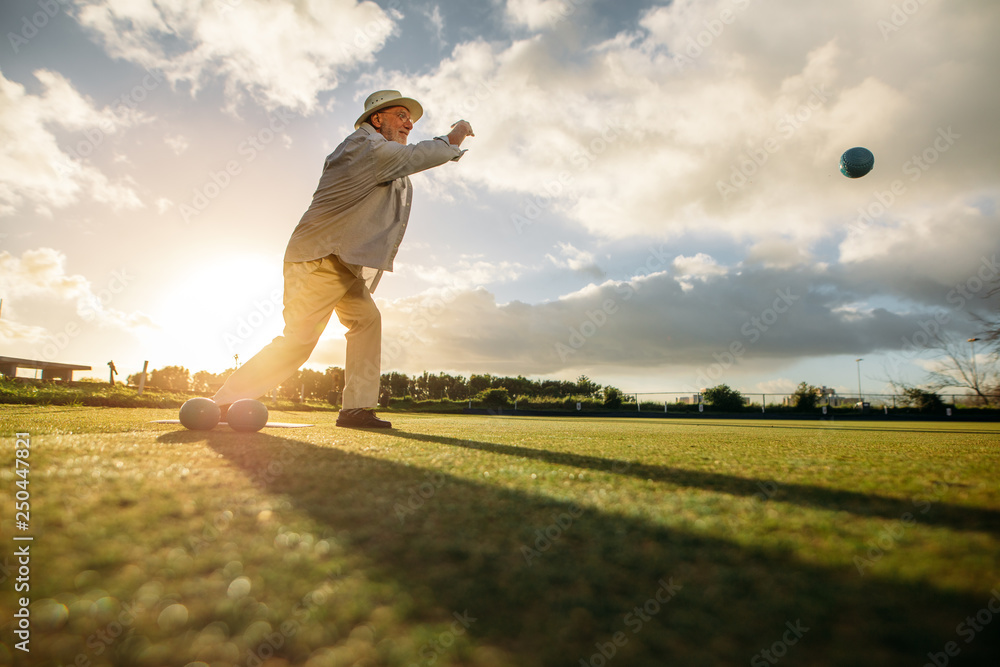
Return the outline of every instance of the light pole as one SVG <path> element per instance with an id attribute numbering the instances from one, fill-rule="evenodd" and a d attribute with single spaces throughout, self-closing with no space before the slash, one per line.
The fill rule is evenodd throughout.
<path id="1" fill-rule="evenodd" d="M 863 398 L 861 381 L 860 368 L 860 362 L 864 359 L 862 358 L 856 359 L 857 365 L 858 384 L 859 392 L 859 408 L 863 408 Z"/>
<path id="2" fill-rule="evenodd" d="M 981 339 L 975 337 L 967 339 L 970 344 L 973 373 L 973 387 L 977 395 L 979 395 L 978 376 L 974 347 L 974 343 Z"/>

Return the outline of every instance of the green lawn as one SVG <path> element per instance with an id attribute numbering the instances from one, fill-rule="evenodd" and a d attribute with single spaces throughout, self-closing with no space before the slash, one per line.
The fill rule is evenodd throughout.
<path id="1" fill-rule="evenodd" d="M 176 416 L 174 410 L 5 406 L 0 413 L 0 497 L 5 554 L 13 553 L 12 535 L 30 535 L 31 655 L 12 649 L 17 564 L 8 554 L 0 615 L 0 663 L 39 665 L 436 665 L 593 665 L 897 665 L 952 664 L 994 664 L 1000 645 L 1000 424 L 925 422 L 752 421 L 495 417 L 394 414 L 391 432 L 338 430 L 331 413 L 271 413 L 275 421 L 316 421 L 315 428 L 238 434 L 224 427 L 205 434 L 148 422 Z M 16 530 L 15 432 L 30 432 L 30 530 Z"/>

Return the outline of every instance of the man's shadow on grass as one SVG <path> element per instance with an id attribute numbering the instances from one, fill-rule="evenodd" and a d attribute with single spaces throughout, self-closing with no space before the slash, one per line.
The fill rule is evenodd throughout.
<path id="1" fill-rule="evenodd" d="M 449 475 L 446 471 L 412 466 L 265 434 L 248 438 L 208 437 L 208 444 L 271 493 L 283 496 L 342 541 L 366 566 L 365 577 L 393 583 L 412 598 L 410 623 L 451 622 L 455 613 L 475 618 L 468 630 L 477 641 L 509 651 L 518 665 L 745 665 L 766 648 L 788 654 L 786 664 L 831 665 L 923 664 L 928 652 L 938 652 L 955 637 L 956 624 L 983 607 L 995 582 L 984 582 L 983 595 L 948 592 L 923 584 L 881 580 L 872 572 L 863 576 L 853 567 L 831 569 L 804 563 L 791 552 L 762 548 L 659 526 L 641 519 L 598 511 L 548 497 Z M 995 634 L 961 647 L 966 664 L 987 664 L 1000 648 Z M 449 448 L 467 441 L 394 432 L 387 433 Z M 668 602 L 667 585 L 676 587 Z"/>
<path id="2" fill-rule="evenodd" d="M 638 463 L 622 460 L 449 437 L 399 431 L 394 429 L 390 435 L 418 441 L 490 452 L 593 471 L 606 472 L 637 478 L 740 496 L 790 503 L 804 506 L 900 521 L 907 515 L 914 523 L 942 526 L 957 530 L 982 531 L 1000 535 L 1000 511 L 944 503 L 937 500 L 939 488 L 950 485 L 942 480 L 924 494 L 905 499 L 797 483 L 775 482 L 769 479 L 757 479 L 728 474 Z"/>

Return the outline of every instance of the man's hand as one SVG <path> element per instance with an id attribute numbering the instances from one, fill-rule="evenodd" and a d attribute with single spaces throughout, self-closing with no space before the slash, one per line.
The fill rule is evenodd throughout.
<path id="1" fill-rule="evenodd" d="M 452 125 L 452 129 L 447 136 L 450 144 L 457 146 L 461 145 L 464 139 L 468 136 L 475 136 L 471 126 L 466 120 L 460 120 Z"/>

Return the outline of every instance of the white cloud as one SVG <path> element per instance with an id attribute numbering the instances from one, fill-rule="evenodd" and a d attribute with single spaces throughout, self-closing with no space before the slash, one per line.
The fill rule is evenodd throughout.
<path id="1" fill-rule="evenodd" d="M 587 274 L 600 278 L 604 276 L 604 273 L 596 263 L 593 253 L 576 248 L 571 243 L 558 243 L 559 252 L 557 256 L 550 254 L 546 254 L 546 257 L 551 263 L 560 268 L 565 268 L 575 271 Z"/>
<path id="2" fill-rule="evenodd" d="M 587 287 L 548 303 L 528 304 L 517 301 L 499 305 L 487 289 L 453 289 L 382 302 L 384 337 L 390 367 L 408 372 L 429 368 L 466 372 L 518 373 L 528 369 L 537 374 L 553 374 L 586 367 L 602 373 L 643 373 L 658 369 L 674 378 L 672 386 L 688 383 L 697 390 L 697 378 L 736 350 L 739 355 L 725 369 L 735 374 L 749 368 L 771 373 L 804 357 L 867 353 L 874 350 L 899 350 L 931 315 L 929 310 L 898 314 L 882 308 L 851 309 L 842 295 L 851 292 L 845 278 L 819 269 L 725 269 L 706 256 L 677 258 L 673 265 L 691 271 L 691 276 L 711 276 L 710 280 L 687 279 L 662 273 L 626 281 L 608 281 Z"/>
<path id="3" fill-rule="evenodd" d="M 691 257 L 679 256 L 673 260 L 673 268 L 680 278 L 692 278 L 705 279 L 712 276 L 726 275 L 727 271 L 726 267 L 721 266 L 714 258 L 705 253 L 699 253 Z"/>
<path id="4" fill-rule="evenodd" d="M 40 95 L 28 94 L 23 85 L 9 80 L 0 73 L 0 215 L 10 215 L 30 204 L 42 215 L 51 215 L 52 208 L 64 208 L 86 195 L 117 210 L 139 208 L 143 205 L 130 180 L 112 182 L 105 174 L 82 158 L 80 154 L 92 150 L 120 128 L 149 120 L 143 116 L 121 115 L 111 109 L 97 109 L 90 100 L 84 97 L 61 74 L 39 69 L 34 74 L 44 89 Z M 53 129 L 73 131 L 69 147 L 62 147 Z"/>
<path id="5" fill-rule="evenodd" d="M 505 9 L 507 17 L 514 23 L 532 30 L 538 30 L 550 27 L 569 16 L 582 0 L 507 0 Z"/>
<path id="6" fill-rule="evenodd" d="M 176 204 L 171 199 L 161 197 L 157 199 L 155 203 L 158 213 L 162 215 L 173 208 Z"/>
<path id="7" fill-rule="evenodd" d="M 187 137 L 179 134 L 175 135 L 168 135 L 164 136 L 164 142 L 176 155 L 180 155 L 187 151 L 190 146 L 190 142 Z"/>
<path id="8" fill-rule="evenodd" d="M 780 378 L 762 382 L 756 383 L 755 387 L 756 393 L 760 393 L 766 395 L 791 395 L 796 389 L 799 383 L 787 378 Z"/>
<path id="9" fill-rule="evenodd" d="M 542 215 L 566 218 L 597 237 L 674 237 L 687 233 L 720 234 L 740 242 L 785 239 L 802 246 L 844 233 L 850 215 L 903 175 L 907 160 L 933 146 L 939 132 L 951 126 L 963 137 L 892 214 L 903 217 L 936 202 L 941 191 L 976 198 L 1000 177 L 1000 142 L 991 110 L 1000 106 L 997 88 L 974 84 L 991 78 L 989 53 L 1000 58 L 1000 48 L 980 23 L 996 25 L 997 7 L 982 5 L 983 16 L 939 3 L 925 5 L 904 29 L 884 43 L 878 26 L 886 8 L 860 0 L 838 4 L 836 13 L 815 2 L 778 6 L 722 0 L 715 2 L 680 1 L 650 9 L 633 29 L 567 54 L 563 35 L 545 32 L 507 44 L 477 40 L 459 44 L 434 72 L 413 79 L 401 73 L 390 74 L 424 100 L 429 125 L 444 127 L 456 118 L 467 118 L 477 130 L 461 168 L 435 177 L 471 182 L 488 189 L 525 195 L 541 204 Z M 858 182 L 840 176 L 837 163 L 841 152 L 854 145 L 869 145 L 876 153 L 876 171 Z M 508 12 L 527 21 L 543 2 L 507 3 Z M 961 67 L 930 63 L 928 47 L 945 63 L 961 57 Z M 929 30 L 937 36 L 932 46 L 919 38 Z M 779 262 L 795 261 L 794 255 L 782 251 Z"/>
<path id="10" fill-rule="evenodd" d="M 70 260 L 109 241 L 100 232 L 101 216 L 83 206 L 62 215 L 68 204 L 98 200 L 116 206 L 139 204 L 136 182 L 163 184 L 147 201 L 169 257 L 169 214 L 225 158 L 204 106 L 249 104 L 331 114 L 289 129 L 282 141 L 332 150 L 354 113 L 340 114 L 345 88 L 353 108 L 375 88 L 397 88 L 422 100 L 428 113 L 417 129 L 433 136 L 465 117 L 477 130 L 460 164 L 415 175 L 416 187 L 448 225 L 426 231 L 420 263 L 397 267 L 402 279 L 382 292 L 386 347 L 402 342 L 387 365 L 404 369 L 665 378 L 674 389 L 741 342 L 747 353 L 732 370 L 758 369 L 761 390 L 788 390 L 820 366 L 841 372 L 828 355 L 876 357 L 899 349 L 934 314 L 946 313 L 952 332 L 960 331 L 1000 250 L 998 87 L 987 85 L 1000 58 L 1000 2 L 925 3 L 896 30 L 885 32 L 890 5 L 853 0 L 778 4 L 737 0 L 676 0 L 612 5 L 581 0 L 492 0 L 404 5 L 412 17 L 355 0 L 80 0 L 72 12 L 111 57 L 85 53 L 101 83 L 40 71 L 39 83 L 0 81 L 0 211 L 19 214 L 3 221 L 21 274 L 35 261 L 38 279 L 7 283 L 13 326 L 1 335 L 30 337 L 78 315 L 102 291 L 49 255 L 20 256 L 34 233 L 61 234 Z M 203 222 L 208 236 L 237 220 L 261 230 L 244 240 L 272 253 L 283 214 L 252 205 L 244 221 L 237 208 L 277 182 L 286 194 L 314 177 L 291 152 L 288 159 L 260 160 Z M 146 68 L 164 84 L 151 105 L 172 122 L 169 132 L 146 133 L 145 154 L 122 152 L 122 129 L 151 120 L 140 114 L 119 116 L 76 91 L 106 91 L 122 82 L 111 77 L 137 68 L 107 66 L 115 57 Z M 836 159 L 855 144 L 875 151 L 876 170 L 861 180 L 840 176 Z M 115 158 L 75 155 L 79 139 L 107 124 Z M 343 338 L 335 323 L 314 359 L 343 364 Z M 142 317 L 112 310 L 124 300 L 100 303 L 104 324 L 129 328 Z M 173 287 L 145 303 L 174 298 L 170 308 L 189 317 L 192 302 Z M 483 223 L 460 238 L 446 235 L 451 223 L 472 217 Z M 393 54 L 419 49 L 418 57 L 379 62 L 378 55 L 395 38 Z M 436 64 L 436 38 L 464 39 Z M 48 319 L 35 317 L 48 303 L 61 311 Z M 68 38 L 63 63 L 80 54 Z M 176 328 L 162 334 L 164 345 L 179 337 Z M 513 228 L 517 214 L 537 224 Z M 655 267 L 642 253 L 655 245 Z M 970 296 L 948 302 L 961 286 Z M 112 176 L 120 167 L 137 180 Z M 190 348 L 204 349 L 204 334 Z"/>
<path id="11" fill-rule="evenodd" d="M 46 295 L 62 300 L 80 299 L 90 293 L 90 283 L 81 275 L 67 275 L 65 271 L 65 254 L 50 248 L 41 248 L 36 250 L 25 251 L 19 258 L 6 251 L 0 252 L 0 289 L 8 298 L 16 300 L 31 297 Z"/>
<path id="12" fill-rule="evenodd" d="M 99 38 L 109 54 L 162 72 L 173 85 L 187 84 L 194 95 L 215 76 L 223 79 L 229 107 L 234 111 L 247 96 L 269 108 L 285 107 L 308 113 L 316 109 L 318 93 L 336 88 L 344 71 L 371 60 L 393 32 L 400 15 L 396 10 L 383 11 L 376 3 L 347 0 L 299 0 L 294 2 L 191 0 L 89 0 L 76 12 L 77 20 Z"/>
<path id="13" fill-rule="evenodd" d="M 443 45 L 445 44 L 444 36 L 445 20 L 442 14 L 440 6 L 436 4 L 431 8 L 425 8 L 422 10 L 430 25 L 438 44 Z"/>
<path id="14" fill-rule="evenodd" d="M 506 261 L 494 262 L 485 261 L 480 258 L 471 257 L 461 259 L 451 266 L 397 265 L 394 272 L 403 276 L 411 275 L 432 285 L 452 289 L 471 289 L 483 285 L 507 282 L 514 280 L 522 274 L 525 267 L 519 263 Z"/>
<path id="15" fill-rule="evenodd" d="M 44 340 L 48 334 L 47 330 L 42 327 L 27 325 L 6 318 L 0 321 L 0 342 L 11 345 L 17 344 L 34 343 Z"/>
<path id="16" fill-rule="evenodd" d="M 1000 270 L 996 259 L 1000 251 L 1000 214 L 991 206 L 985 209 L 970 206 L 961 200 L 940 203 L 937 207 L 914 212 L 905 218 L 854 225 L 839 247 L 840 269 L 851 283 L 864 292 L 884 291 L 924 303 L 931 303 L 950 308 L 956 304 L 946 302 L 950 292 L 970 282 L 978 295 L 984 296 L 991 281 L 1000 280 Z M 967 305 L 974 308 L 986 307 L 985 303 L 976 299 Z"/>
<path id="17" fill-rule="evenodd" d="M 84 321 L 129 330 L 156 326 L 154 322 L 146 315 L 138 311 L 128 313 L 109 307 L 116 297 L 128 287 L 131 279 L 127 271 L 114 271 L 106 286 L 95 289 L 89 280 L 78 274 L 68 274 L 66 270 L 66 255 L 50 247 L 24 251 L 19 258 L 6 251 L 0 252 L 0 290 L 22 315 L 32 311 L 38 316 L 38 303 L 45 299 L 72 304 L 77 315 Z M 34 335 L 45 330 L 23 323 L 13 322 L 9 334 L 19 332 L 23 335 Z"/>
<path id="18" fill-rule="evenodd" d="M 715 276 L 725 275 L 728 269 L 719 265 L 714 258 L 704 253 L 699 253 L 692 257 L 678 256 L 673 262 L 673 267 L 678 282 L 685 291 L 693 289 L 695 280 L 705 281 Z"/>
<path id="19" fill-rule="evenodd" d="M 751 246 L 747 251 L 746 262 L 750 264 L 761 264 L 768 268 L 783 268 L 787 269 L 813 261 L 812 255 L 801 245 L 792 241 L 780 238 L 763 238 Z M 820 266 L 825 268 L 824 263 Z"/>

